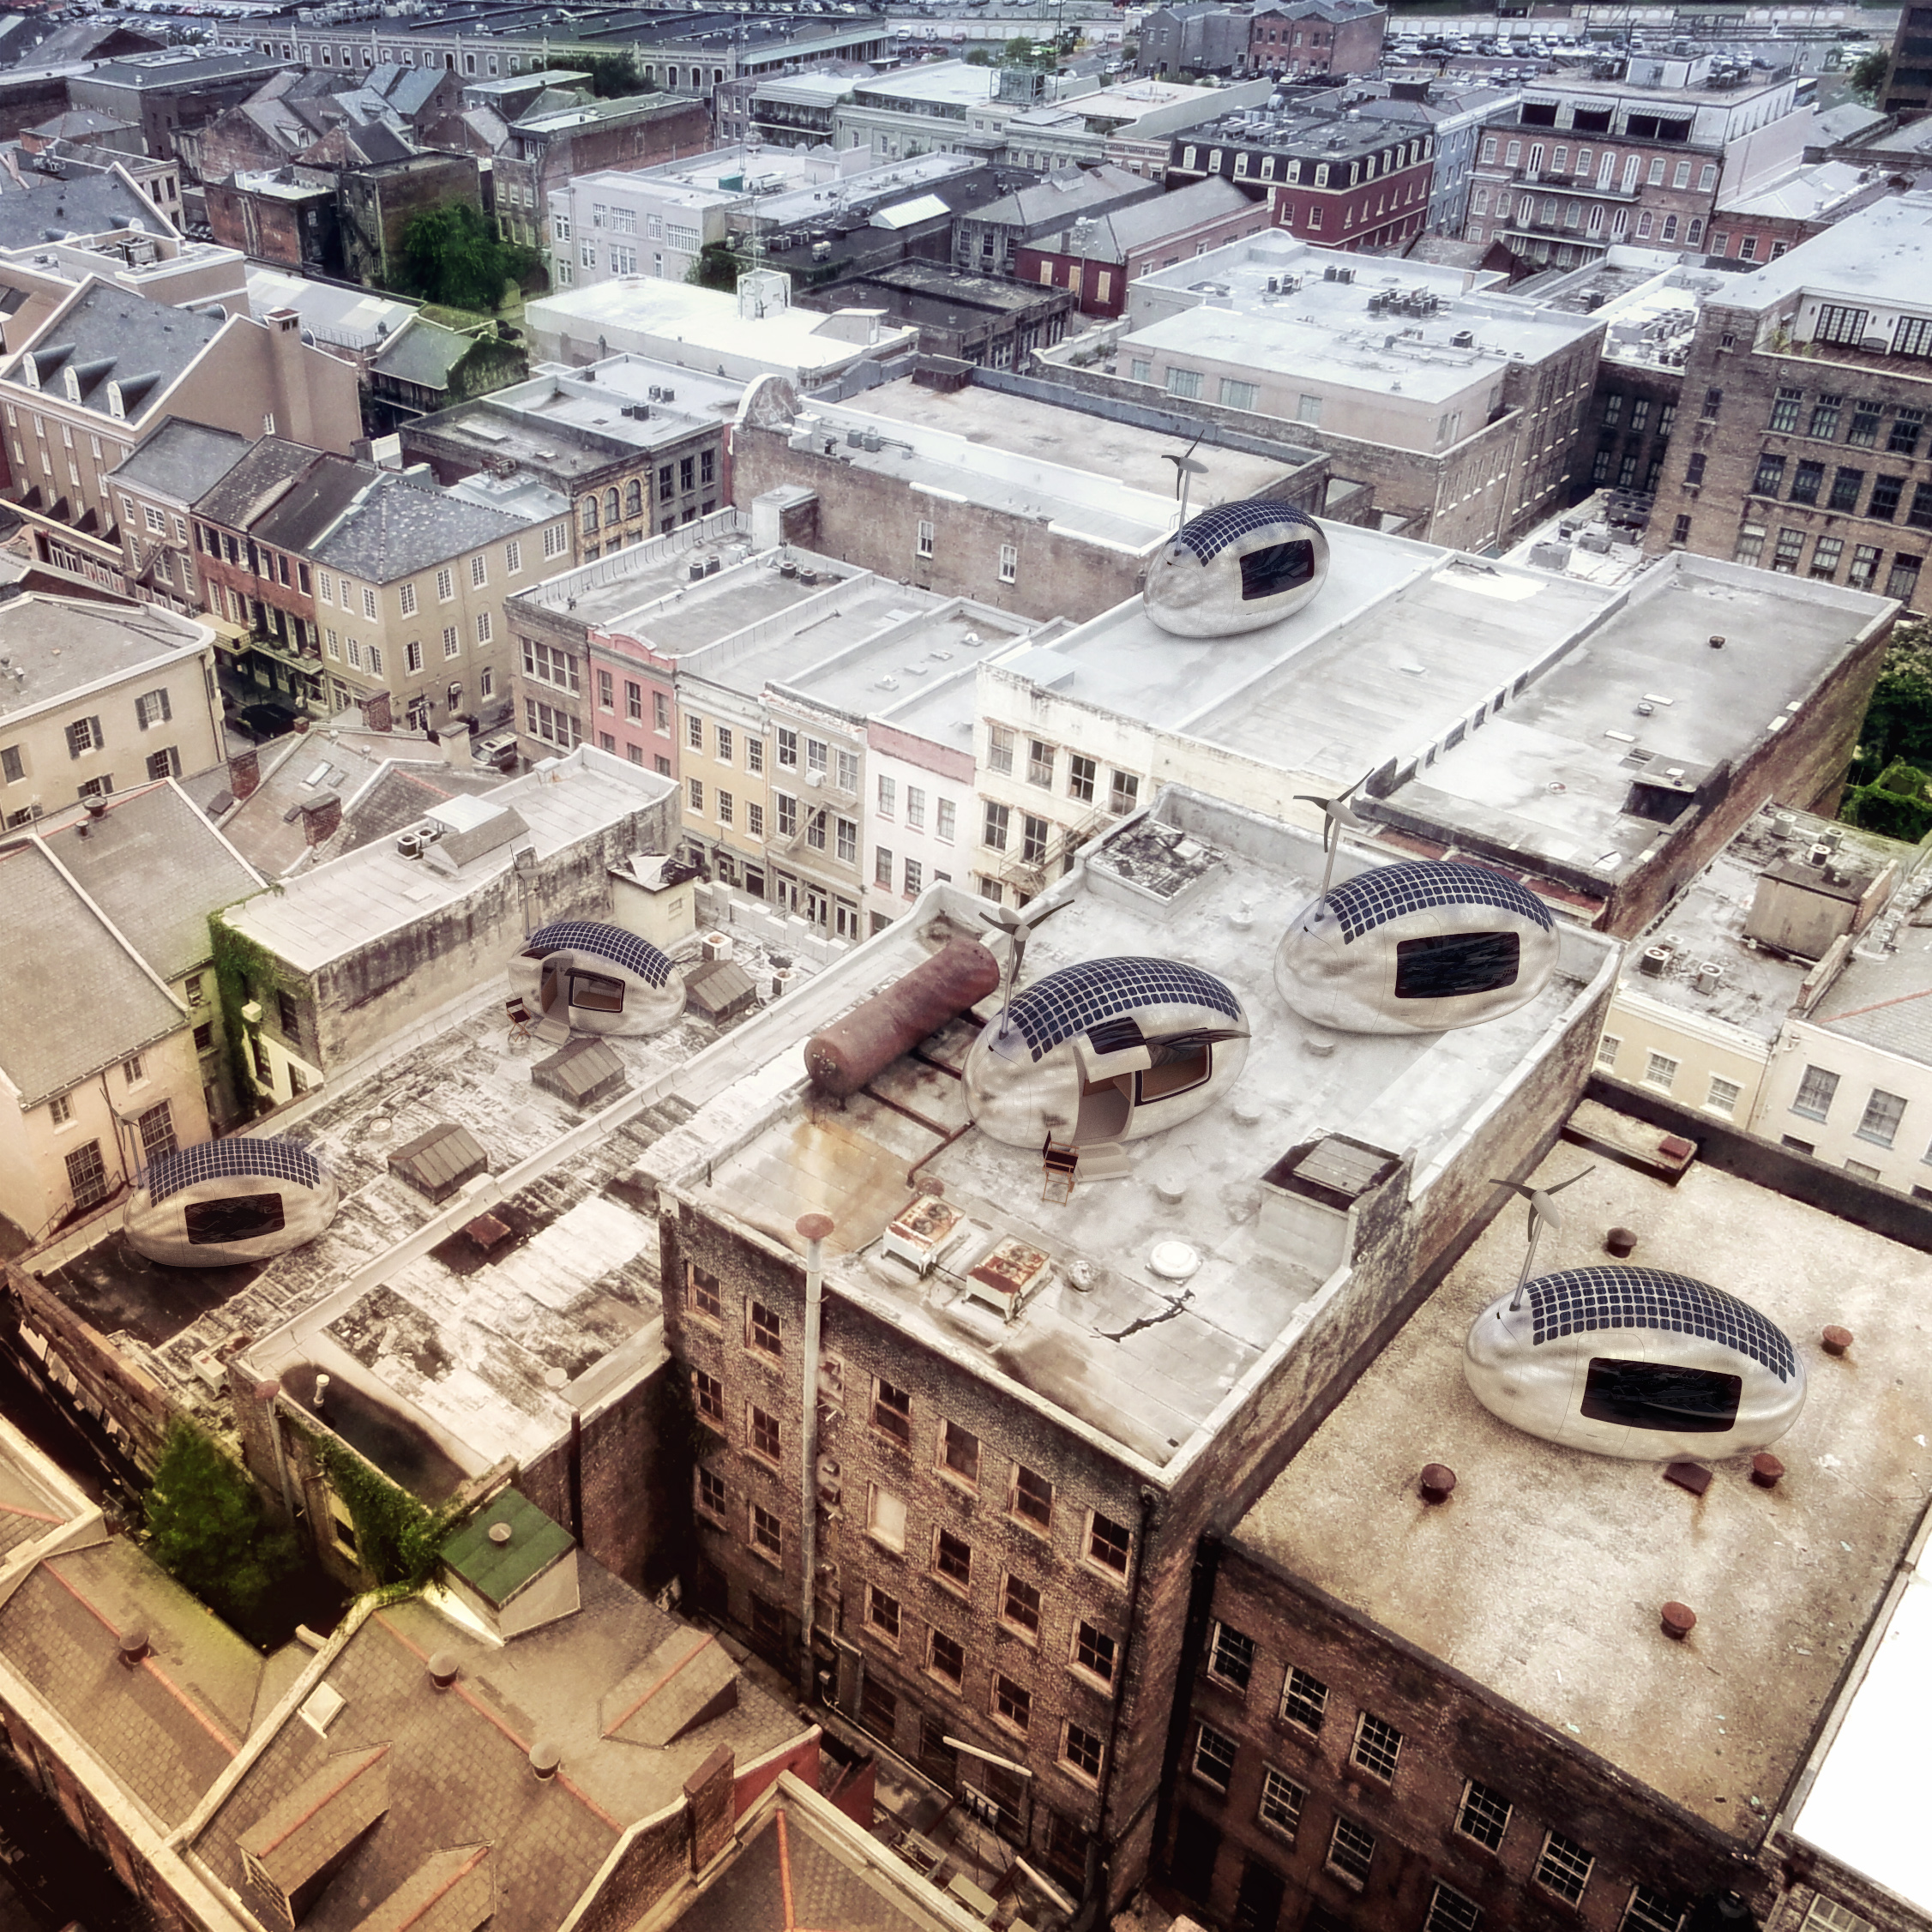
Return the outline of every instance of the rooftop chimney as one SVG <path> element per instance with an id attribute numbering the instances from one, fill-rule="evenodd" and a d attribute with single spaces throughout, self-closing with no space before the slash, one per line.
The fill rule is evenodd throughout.
<path id="1" fill-rule="evenodd" d="M 528 1760 L 533 1773 L 539 1781 L 549 1782 L 556 1777 L 561 1760 L 561 1748 L 551 1740 L 539 1740 L 532 1748 L 528 1754 Z"/>
<path id="2" fill-rule="evenodd" d="M 147 1634 L 144 1627 L 135 1626 L 121 1634 L 118 1639 L 118 1656 L 123 1665 L 130 1670 L 136 1668 L 150 1653 Z"/>
<path id="3" fill-rule="evenodd" d="M 373 731 L 387 733 L 394 730 L 391 695 L 386 689 L 367 694 L 361 703 L 365 727 Z"/>
<path id="4" fill-rule="evenodd" d="M 259 755 L 257 749 L 251 748 L 234 755 L 229 760 L 229 787 L 237 803 L 244 801 L 258 789 L 260 782 Z"/>
<path id="5" fill-rule="evenodd" d="M 428 1665 L 428 1674 L 431 1683 L 437 1691 L 445 1691 L 451 1688 L 460 1673 L 460 1662 L 454 1653 L 446 1649 L 431 1655 Z"/>
<path id="6" fill-rule="evenodd" d="M 340 794 L 332 791 L 303 802 L 301 808 L 305 842 L 310 847 L 319 846 L 334 834 L 341 823 L 342 803 Z"/>

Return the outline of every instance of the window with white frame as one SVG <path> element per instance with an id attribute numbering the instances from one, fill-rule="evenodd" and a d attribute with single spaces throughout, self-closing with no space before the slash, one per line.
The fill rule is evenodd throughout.
<path id="1" fill-rule="evenodd" d="M 1860 1139 L 1889 1149 L 1893 1145 L 1907 1103 L 1905 1098 L 1874 1088 L 1855 1134 Z"/>
<path id="2" fill-rule="evenodd" d="M 1252 1677 L 1255 1650 L 1253 1638 L 1222 1621 L 1214 1625 L 1208 1660 L 1208 1673 L 1212 1677 L 1234 1689 L 1244 1691 Z"/>
<path id="3" fill-rule="evenodd" d="M 1267 1766 L 1264 1770 L 1257 1815 L 1263 1827 L 1292 1844 L 1296 1839 L 1307 1791 L 1274 1766 Z"/>
<path id="4" fill-rule="evenodd" d="M 1501 1794 L 1472 1779 L 1466 1784 L 1455 1821 L 1456 1830 L 1492 1851 L 1501 1847 L 1513 1810 L 1510 1802 Z"/>
<path id="5" fill-rule="evenodd" d="M 1355 1739 L 1351 1754 L 1351 1763 L 1387 1783 L 1393 1780 L 1401 1749 L 1404 1734 L 1383 1719 L 1365 1710 L 1359 1713 Z"/>
<path id="6" fill-rule="evenodd" d="M 1734 1116 L 1741 1093 L 1740 1083 L 1713 1074 L 1709 1077 L 1707 1092 L 1705 1105 L 1706 1110 L 1729 1117 Z"/>
<path id="7" fill-rule="evenodd" d="M 1582 1898 L 1593 1868 L 1593 1856 L 1561 1833 L 1552 1830 L 1547 1833 L 1533 1874 L 1536 1882 L 1573 1905 Z"/>
<path id="8" fill-rule="evenodd" d="M 1644 1083 L 1667 1091 L 1671 1088 L 1680 1065 L 1679 1061 L 1674 1057 L 1652 1050 L 1647 1053 Z"/>
<path id="9" fill-rule="evenodd" d="M 917 531 L 916 554 L 922 558 L 931 558 L 935 553 L 935 525 L 931 520 L 920 519 L 918 523 Z"/>
<path id="10" fill-rule="evenodd" d="M 1663 1893 L 1640 1884 L 1634 1887 L 1620 1923 L 1619 1932 L 1677 1932 L 1684 1916 Z"/>
<path id="11" fill-rule="evenodd" d="M 999 581 L 1008 585 L 1016 581 L 1018 555 L 1016 545 L 1003 543 L 1000 547 L 999 562 Z"/>
<path id="12" fill-rule="evenodd" d="M 1345 1815 L 1336 1815 L 1326 1860 L 1327 1869 L 1358 1889 L 1366 1881 L 1370 1871 L 1376 1840 L 1375 1834 Z"/>
<path id="13" fill-rule="evenodd" d="M 1235 1740 L 1202 1722 L 1198 1727 L 1191 1762 L 1193 1775 L 1218 1791 L 1225 1792 L 1231 1779 L 1237 1748 Z"/>
<path id="14" fill-rule="evenodd" d="M 1827 1120 L 1841 1077 L 1837 1073 L 1808 1063 L 1791 1106 L 1791 1111 L 1821 1122 Z"/>
<path id="15" fill-rule="evenodd" d="M 1482 1916 L 1480 1909 L 1472 1902 L 1438 1881 L 1433 1887 L 1429 1911 L 1423 1924 L 1423 1932 L 1477 1932 Z"/>
<path id="16" fill-rule="evenodd" d="M 1600 1038 L 1595 1057 L 1595 1065 L 1606 1069 L 1614 1069 L 1622 1042 L 1619 1038 L 1606 1033 Z"/>

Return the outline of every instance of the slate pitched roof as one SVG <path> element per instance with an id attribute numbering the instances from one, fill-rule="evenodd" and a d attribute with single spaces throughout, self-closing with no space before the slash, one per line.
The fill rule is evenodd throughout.
<path id="1" fill-rule="evenodd" d="M 109 418 L 109 383 L 120 384 L 129 420 L 134 420 L 196 364 L 230 319 L 170 305 L 97 282 L 44 326 L 28 346 L 34 354 L 43 388 L 64 389 L 66 371 L 72 368 L 79 376 L 79 404 L 87 410 Z M 16 374 L 21 365 L 17 356 L 8 365 Z"/>
<path id="2" fill-rule="evenodd" d="M 476 338 L 418 316 L 401 330 L 373 360 L 370 371 L 424 388 L 440 390 L 446 388 L 451 374 L 476 346 Z"/>
<path id="3" fill-rule="evenodd" d="M 19 1091 L 22 1107 L 31 1108 L 187 1025 L 187 1014 L 125 947 L 36 839 L 0 848 L 0 954 L 9 960 L 5 996 L 0 999 L 0 1067 Z"/>
<path id="4" fill-rule="evenodd" d="M 233 433 L 181 418 L 169 417 L 112 472 L 116 478 L 133 487 L 148 491 L 187 505 L 193 505 L 246 456 L 251 447 L 247 440 Z"/>
<path id="5" fill-rule="evenodd" d="M 49 232 L 92 236 L 123 231 L 137 217 L 153 231 L 169 232 L 150 203 L 117 174 L 88 172 L 63 179 L 23 167 L 18 184 L 9 174 L 0 173 L 0 250 L 26 248 L 46 240 Z M 129 299 L 153 307 L 138 297 Z"/>
<path id="6" fill-rule="evenodd" d="M 245 454 L 191 505 L 200 516 L 232 528 L 245 528 L 296 481 L 325 460 L 322 452 L 279 437 L 267 436 L 255 442 Z"/>
<path id="7" fill-rule="evenodd" d="M 373 584 L 388 583 L 494 541 L 517 535 L 529 527 L 527 520 L 457 498 L 408 477 L 384 471 L 374 476 L 355 504 L 310 547 L 314 559 Z"/>
<path id="8" fill-rule="evenodd" d="M 80 816 L 41 834 L 61 865 L 160 978 L 172 981 L 211 959 L 208 914 L 261 888 L 264 882 L 228 845 L 187 798 L 170 781 L 113 795 L 99 819 Z"/>

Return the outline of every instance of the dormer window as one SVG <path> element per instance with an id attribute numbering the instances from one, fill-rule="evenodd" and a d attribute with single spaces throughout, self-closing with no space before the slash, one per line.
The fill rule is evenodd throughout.
<path id="1" fill-rule="evenodd" d="M 113 418 L 124 420 L 126 414 L 121 387 L 117 382 L 111 381 L 107 386 L 107 398 L 109 412 Z"/>

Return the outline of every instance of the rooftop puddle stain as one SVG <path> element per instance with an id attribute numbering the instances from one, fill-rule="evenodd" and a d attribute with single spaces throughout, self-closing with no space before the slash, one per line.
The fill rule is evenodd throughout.
<path id="1" fill-rule="evenodd" d="M 304 1362 L 290 1366 L 282 1375 L 284 1392 L 378 1469 L 423 1502 L 433 1508 L 447 1500 L 463 1481 L 463 1472 L 421 1427 L 337 1375 L 331 1379 L 320 1409 L 315 1402 L 316 1369 Z"/>

